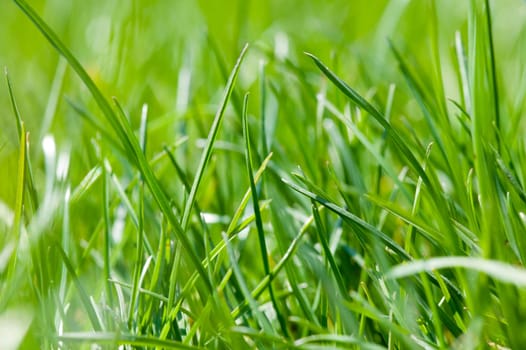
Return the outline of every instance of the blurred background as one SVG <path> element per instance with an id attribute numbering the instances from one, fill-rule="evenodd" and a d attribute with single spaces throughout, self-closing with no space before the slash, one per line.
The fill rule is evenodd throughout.
<path id="1" fill-rule="evenodd" d="M 244 43 L 252 44 L 249 59 L 244 63 L 240 83 L 240 92 L 257 88 L 256 83 L 260 61 L 288 60 L 305 72 L 316 71 L 311 61 L 302 54 L 306 51 L 315 54 L 326 62 L 337 61 L 335 68 L 350 85 L 360 89 L 381 89 L 401 79 L 387 42 L 389 38 L 404 53 L 408 52 L 415 62 L 425 63 L 430 54 L 429 43 L 430 2 L 402 0 L 291 1 L 216 1 L 72 1 L 28 1 L 74 53 L 107 97 L 116 96 L 130 114 L 132 120 L 139 117 L 141 105 L 148 104 L 152 122 L 167 114 L 175 114 L 182 119 L 197 108 L 205 115 L 215 112 L 216 104 L 226 80 L 225 71 L 229 72 Z M 88 92 L 59 58 L 57 53 L 11 1 L 3 1 L 0 5 L 0 66 L 9 71 L 20 110 L 34 141 L 51 131 L 58 140 L 82 135 L 83 125 L 65 98 L 90 104 Z M 526 6 L 519 0 L 500 0 L 493 5 L 496 49 L 500 65 L 506 69 L 505 60 L 526 56 L 525 35 Z M 455 30 L 465 34 L 468 1 L 446 0 L 436 2 L 445 75 L 453 61 Z M 13 176 L 17 139 L 6 84 L 0 85 L 0 179 Z M 525 74 L 512 65 L 502 78 L 510 88 L 518 85 Z M 269 81 L 295 72 L 289 68 L 269 68 Z M 10 201 L 14 190 L 0 183 L 0 197 Z M 450 91 L 455 91 L 456 81 L 452 78 Z M 162 128 L 166 132 L 177 132 L 176 128 Z"/>

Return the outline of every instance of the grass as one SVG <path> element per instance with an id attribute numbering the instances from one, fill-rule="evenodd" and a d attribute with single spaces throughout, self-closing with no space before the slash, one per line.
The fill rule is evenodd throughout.
<path id="1" fill-rule="evenodd" d="M 519 349 L 526 343 L 522 329 L 526 319 L 526 216 L 524 116 L 526 110 L 524 2 L 479 0 L 451 1 L 308 2 L 235 2 L 218 5 L 213 2 L 128 2 L 72 3 L 14 0 L 1 5 L 0 28 L 9 35 L 0 45 L 0 64 L 5 66 L 6 87 L 0 95 L 2 126 L 0 140 L 0 348 L 132 348 L 181 349 L 210 348 Z"/>

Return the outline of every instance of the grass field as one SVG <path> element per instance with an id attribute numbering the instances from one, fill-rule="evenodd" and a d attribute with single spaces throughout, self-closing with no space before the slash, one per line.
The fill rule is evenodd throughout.
<path id="1" fill-rule="evenodd" d="M 518 0 L 240 1 L 109 1 L 15 0 L 0 2 L 0 66 L 6 67 L 0 94 L 0 349 L 198 349 L 288 348 L 295 349 L 520 349 L 526 347 L 526 148 L 526 2 Z"/>

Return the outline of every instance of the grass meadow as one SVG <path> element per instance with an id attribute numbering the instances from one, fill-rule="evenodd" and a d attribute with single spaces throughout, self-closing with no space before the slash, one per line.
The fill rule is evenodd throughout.
<path id="1" fill-rule="evenodd" d="M 526 60 L 526 2 L 519 0 L 491 0 L 179 1 L 122 1 L 3 0 L 0 4 L 0 335 L 0 349 L 244 349 L 521 349 L 526 347 Z"/>

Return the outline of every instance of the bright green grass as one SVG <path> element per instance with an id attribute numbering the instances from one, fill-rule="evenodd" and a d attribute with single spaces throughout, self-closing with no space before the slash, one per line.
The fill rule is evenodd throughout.
<path id="1" fill-rule="evenodd" d="M 0 96 L 0 349 L 121 348 L 194 349 L 293 348 L 436 349 L 523 348 L 526 344 L 526 155 L 524 142 L 526 103 L 526 6 L 523 1 L 336 1 L 332 2 L 276 1 L 107 1 L 79 2 L 14 0 L 0 4 L 0 65 L 7 67 Z"/>

